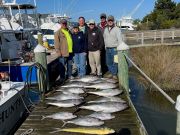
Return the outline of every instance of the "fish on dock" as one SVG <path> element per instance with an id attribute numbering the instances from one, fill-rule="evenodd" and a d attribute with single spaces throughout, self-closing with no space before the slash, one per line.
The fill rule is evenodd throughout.
<path id="1" fill-rule="evenodd" d="M 84 88 L 86 86 L 91 85 L 88 83 L 75 81 L 74 82 L 70 82 L 60 87 L 65 88 L 75 88 L 73 87 Z"/>
<path id="2" fill-rule="evenodd" d="M 117 87 L 117 85 L 112 83 L 99 83 L 97 84 L 91 84 L 93 85 L 84 86 L 84 88 L 88 88 L 97 89 L 112 89 Z"/>
<path id="3" fill-rule="evenodd" d="M 115 118 L 115 116 L 109 113 L 99 112 L 95 112 L 87 116 L 97 118 L 101 120 L 109 120 Z"/>
<path id="4" fill-rule="evenodd" d="M 70 80 L 72 81 L 76 81 L 88 83 L 91 82 L 98 80 L 99 78 L 95 76 L 85 76 L 83 77 L 82 77 L 78 79 Z"/>
<path id="5" fill-rule="evenodd" d="M 70 93 L 75 94 L 81 94 L 85 93 L 83 89 L 84 88 L 75 88 L 77 87 L 73 88 L 61 89 L 59 89 L 55 91 L 59 91 L 63 93 L 64 94 L 70 94 L 68 93 L 72 94 Z"/>
<path id="6" fill-rule="evenodd" d="M 64 123 L 62 127 L 63 127 L 67 124 L 69 123 L 74 124 L 80 126 L 92 127 L 93 126 L 100 126 L 104 124 L 104 121 L 101 120 L 93 117 L 84 116 L 86 117 L 80 117 L 67 121 L 63 121 L 63 123 Z"/>
<path id="7" fill-rule="evenodd" d="M 110 83 L 114 83 L 114 84 L 118 83 L 118 80 L 109 78 L 100 78 L 103 80 Z"/>
<path id="8" fill-rule="evenodd" d="M 105 103 L 100 103 L 89 105 L 78 107 L 82 109 L 91 110 L 97 112 L 112 113 L 121 111 L 127 108 L 128 106 L 128 105 L 123 103 L 117 102 L 103 102 Z"/>
<path id="9" fill-rule="evenodd" d="M 42 119 L 40 120 L 43 120 L 47 118 L 50 118 L 58 120 L 67 120 L 72 119 L 78 117 L 72 113 L 66 112 L 59 112 L 51 115 L 46 116 L 42 116 Z"/>
<path id="10" fill-rule="evenodd" d="M 108 96 L 112 97 L 120 94 L 124 91 L 117 89 L 103 89 L 105 90 L 95 91 L 90 91 L 86 93 L 94 94 L 99 96 L 110 97 Z"/>
<path id="11" fill-rule="evenodd" d="M 53 105 L 54 106 L 67 108 L 76 106 L 81 104 L 82 102 L 83 104 L 83 100 L 81 99 L 69 99 L 67 100 L 57 101 L 53 102 L 49 102 L 46 104 L 50 105 Z"/>
<path id="12" fill-rule="evenodd" d="M 81 95 L 70 93 L 66 94 L 62 94 L 50 97 L 45 98 L 49 100 L 54 100 L 59 101 L 71 99 L 83 99 L 83 97 L 79 96 Z"/>
<path id="13" fill-rule="evenodd" d="M 104 135 L 112 134 L 115 133 L 115 130 L 108 128 L 104 127 L 106 128 L 85 128 L 80 127 L 78 128 L 68 128 L 58 129 L 55 131 L 49 133 L 63 132 L 61 131 L 66 132 L 76 133 L 89 134 Z"/>
<path id="14" fill-rule="evenodd" d="M 118 97 L 102 97 L 100 98 L 96 99 L 98 100 L 89 101 L 86 103 L 97 103 L 110 102 L 117 102 L 126 103 L 126 101 Z"/>

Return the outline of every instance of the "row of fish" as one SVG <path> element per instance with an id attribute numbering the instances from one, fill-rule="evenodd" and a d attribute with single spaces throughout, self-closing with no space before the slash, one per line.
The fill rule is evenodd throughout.
<path id="1" fill-rule="evenodd" d="M 72 113 L 68 112 L 61 112 L 46 116 L 43 116 L 42 119 L 50 118 L 60 120 L 64 123 L 62 127 L 69 123 L 74 124 L 80 126 L 92 127 L 100 126 L 104 124 L 104 121 L 109 120 L 115 118 L 115 116 L 111 114 L 117 112 L 118 112 L 123 110 L 127 108 L 128 106 L 124 100 L 116 96 L 122 93 L 122 90 L 117 89 L 117 81 L 112 79 L 104 78 L 99 79 L 98 77 L 92 76 L 87 76 L 79 79 L 75 79 L 66 84 L 62 86 L 61 87 L 60 89 L 56 90 L 56 91 L 61 94 L 47 98 L 48 100 L 47 104 L 59 107 L 65 107 L 63 108 L 78 106 L 78 108 L 83 109 L 94 111 L 94 113 L 84 116 L 78 116 Z M 60 131 L 73 132 L 92 134 L 97 134 L 97 132 L 103 132 L 100 134 L 105 134 L 114 133 L 115 131 L 111 129 L 107 128 L 73 128 L 68 128 L 64 129 L 60 128 L 62 129 L 58 129 L 52 133 Z M 100 96 L 99 98 L 91 101 L 87 101 L 86 102 L 85 97 L 90 94 Z"/>

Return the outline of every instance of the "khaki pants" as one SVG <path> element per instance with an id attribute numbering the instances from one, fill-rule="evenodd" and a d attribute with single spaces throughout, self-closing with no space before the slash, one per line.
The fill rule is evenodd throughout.
<path id="1" fill-rule="evenodd" d="M 97 75 L 102 75 L 101 68 L 100 53 L 99 49 L 98 51 L 89 51 L 89 57 L 88 55 L 89 59 L 89 63 L 91 68 L 91 73 L 96 74 L 97 72 Z"/>

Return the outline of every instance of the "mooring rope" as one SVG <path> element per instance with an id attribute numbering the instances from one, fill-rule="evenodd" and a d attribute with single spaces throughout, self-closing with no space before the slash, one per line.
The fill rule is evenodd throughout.
<path id="1" fill-rule="evenodd" d="M 30 134 L 35 130 L 31 128 L 22 133 L 19 135 L 29 135 Z"/>
<path id="2" fill-rule="evenodd" d="M 160 92 L 160 93 L 164 95 L 166 99 L 167 99 L 173 104 L 177 103 L 163 90 L 151 79 L 137 66 L 125 53 L 124 55 L 128 60 L 128 61 L 132 63 L 132 64 L 143 76 L 157 88 Z"/>

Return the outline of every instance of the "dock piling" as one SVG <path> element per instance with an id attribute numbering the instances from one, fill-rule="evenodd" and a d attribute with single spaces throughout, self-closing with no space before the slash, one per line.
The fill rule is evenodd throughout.
<path id="1" fill-rule="evenodd" d="M 176 131 L 176 135 L 180 135 L 180 94 L 177 98 L 176 105 L 175 107 L 177 111 L 177 120 Z"/>
<path id="2" fill-rule="evenodd" d="M 121 85 L 125 90 L 128 95 L 129 95 L 129 81 L 128 68 L 128 64 L 126 59 L 124 55 L 125 54 L 127 54 L 129 48 L 123 41 L 122 44 L 121 44 L 117 47 L 118 53 L 118 71 L 119 85 Z"/>

